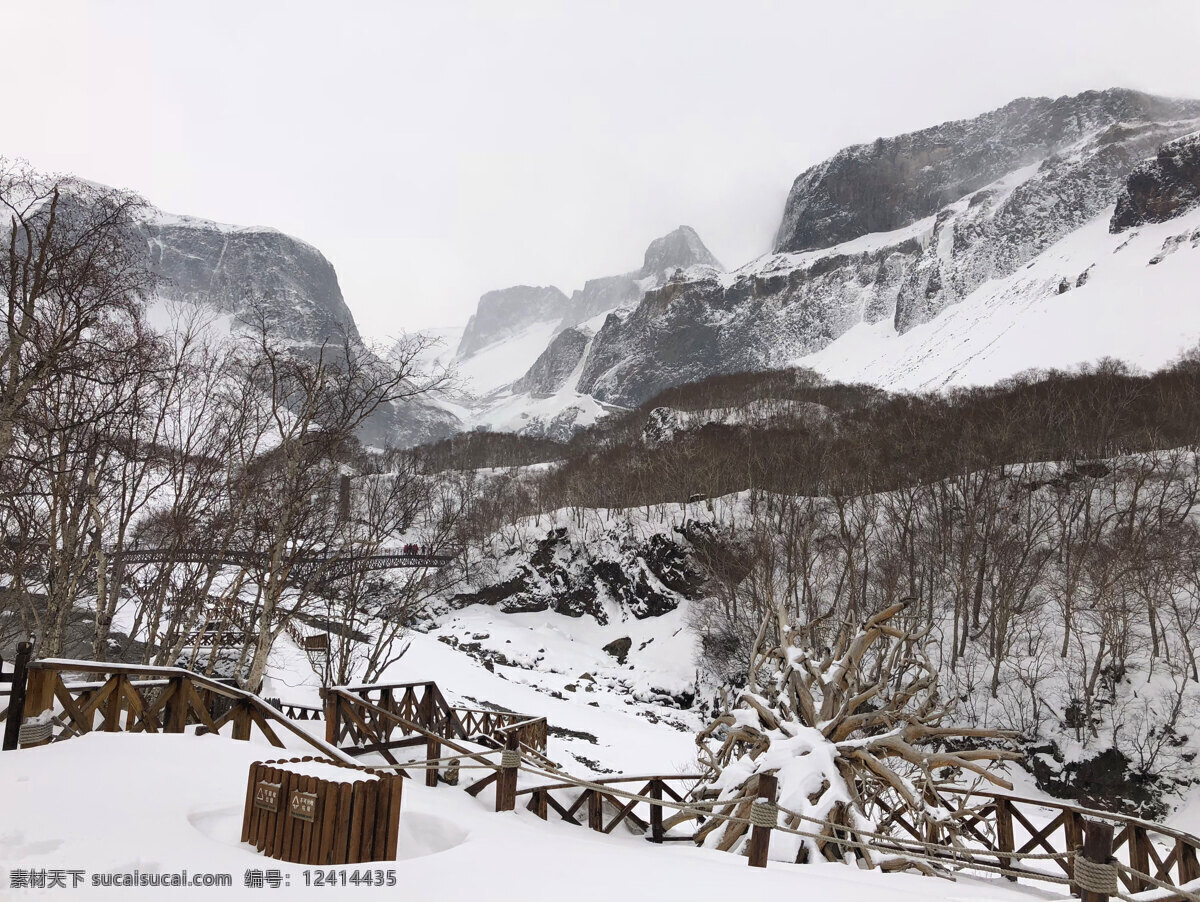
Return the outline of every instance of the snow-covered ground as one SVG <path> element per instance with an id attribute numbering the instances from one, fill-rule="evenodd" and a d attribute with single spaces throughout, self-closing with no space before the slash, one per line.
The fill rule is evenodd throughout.
<path id="1" fill-rule="evenodd" d="M 600 835 L 565 823 L 543 822 L 527 811 L 495 814 L 489 792 L 476 799 L 452 787 L 427 788 L 417 780 L 404 783 L 398 860 L 356 870 L 395 870 L 396 887 L 352 886 L 331 893 L 328 887 L 305 886 L 305 867 L 269 859 L 239 841 L 248 766 L 254 761 L 281 758 L 278 748 L 216 736 L 98 733 L 36 749 L 4 754 L 0 761 L 4 805 L 0 827 L 0 899 L 47 898 L 62 890 L 10 889 L 13 872 L 35 870 L 81 871 L 87 897 L 125 897 L 131 889 L 91 885 L 106 874 L 229 874 L 231 887 L 144 888 L 145 899 L 224 898 L 237 894 L 280 899 L 386 894 L 390 898 L 454 900 L 629 900 L 724 899 L 750 892 L 776 897 L 811 896 L 856 902 L 892 899 L 996 900 L 1047 897 L 1036 890 L 983 880 L 940 881 L 922 877 L 866 872 L 836 864 L 796 865 L 772 862 L 765 871 L 750 871 L 744 858 L 680 844 L 654 846 L 631 834 Z M 280 887 L 246 887 L 247 870 L 279 870 Z"/>

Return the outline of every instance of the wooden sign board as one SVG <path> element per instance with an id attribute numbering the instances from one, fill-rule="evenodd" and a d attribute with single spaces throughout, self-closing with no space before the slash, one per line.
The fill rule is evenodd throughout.
<path id="1" fill-rule="evenodd" d="M 316 793 L 293 791 L 290 797 L 289 811 L 292 816 L 307 821 L 314 821 L 317 797 Z"/>
<path id="2" fill-rule="evenodd" d="M 253 807 L 277 813 L 279 809 L 279 796 L 281 787 L 281 783 L 272 783 L 260 780 L 256 785 Z"/>

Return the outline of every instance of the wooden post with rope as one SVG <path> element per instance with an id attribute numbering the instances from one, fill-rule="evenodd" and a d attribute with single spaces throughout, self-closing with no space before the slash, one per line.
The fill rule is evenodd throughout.
<path id="1" fill-rule="evenodd" d="M 750 818 L 752 825 L 752 831 L 747 848 L 749 861 L 749 866 L 763 868 L 767 867 L 771 830 L 777 821 L 778 811 L 776 806 L 778 787 L 777 777 L 772 774 L 760 774 L 758 778 L 758 800 L 751 805 Z"/>
<path id="2" fill-rule="evenodd" d="M 1073 884 L 1079 887 L 1081 902 L 1109 902 L 1110 897 L 1118 892 L 1117 870 L 1113 858 L 1113 827 L 1110 823 L 1088 820 L 1083 821 L 1085 835 L 1082 848 L 1076 853 Z"/>
<path id="3" fill-rule="evenodd" d="M 515 810 L 518 769 L 520 765 L 519 737 L 514 733 L 507 736 L 496 783 L 496 795 L 495 808 L 497 812 Z"/>

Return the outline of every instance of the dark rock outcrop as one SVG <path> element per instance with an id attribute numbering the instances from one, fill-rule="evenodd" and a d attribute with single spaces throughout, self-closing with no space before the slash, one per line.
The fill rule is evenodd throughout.
<path id="1" fill-rule="evenodd" d="M 719 269 L 724 269 L 721 264 L 706 247 L 697 232 L 689 226 L 682 225 L 670 233 L 652 241 L 645 252 L 640 274 L 645 277 L 670 273 L 677 269 L 686 269 L 694 265 L 704 265 Z"/>
<path id="2" fill-rule="evenodd" d="M 485 347 L 539 322 L 554 321 L 563 315 L 568 298 L 556 287 L 513 286 L 509 288 L 488 292 L 480 298 L 476 312 L 469 320 L 457 351 L 458 358 L 468 357 Z"/>
<path id="3" fill-rule="evenodd" d="M 629 637 L 622 637 L 603 646 L 602 650 L 616 659 L 618 664 L 625 664 L 629 653 L 632 647 L 632 639 Z"/>
<path id="4" fill-rule="evenodd" d="M 1142 162 L 1129 174 L 1124 187 L 1118 196 L 1115 210 L 1110 225 L 1110 231 L 1116 233 L 1147 223 L 1167 221 L 1200 204 L 1200 131 L 1164 144 L 1153 159 Z"/>
<path id="5" fill-rule="evenodd" d="M 569 328 L 556 335 L 525 375 L 511 386 L 515 392 L 527 392 L 536 397 L 547 397 L 563 389 L 582 358 L 592 337 L 590 330 L 579 328 Z"/>
<path id="6" fill-rule="evenodd" d="M 1027 762 L 1038 787 L 1053 797 L 1070 800 L 1087 807 L 1126 814 L 1152 820 L 1162 819 L 1170 810 L 1164 799 L 1170 788 L 1163 779 L 1150 774 L 1139 773 L 1125 754 L 1116 748 L 1105 749 L 1091 758 L 1066 761 L 1055 742 L 1027 750 Z"/>

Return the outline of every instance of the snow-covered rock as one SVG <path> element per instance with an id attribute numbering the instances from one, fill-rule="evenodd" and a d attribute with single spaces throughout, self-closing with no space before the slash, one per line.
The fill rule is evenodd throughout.
<path id="1" fill-rule="evenodd" d="M 1162 145 L 1154 158 L 1141 163 L 1130 174 L 1118 198 L 1109 229 L 1115 233 L 1146 223 L 1167 221 L 1200 204 L 1200 131 Z"/>
<path id="2" fill-rule="evenodd" d="M 721 264 L 709 251 L 693 228 L 682 225 L 670 233 L 654 240 L 646 249 L 642 267 L 638 270 L 620 275 L 598 278 L 587 281 L 582 289 L 575 291 L 572 295 L 569 308 L 562 321 L 563 328 L 579 324 L 599 315 L 640 302 L 647 290 L 660 286 L 677 271 L 696 266 L 710 267 L 718 271 L 724 270 Z"/>
<path id="3" fill-rule="evenodd" d="M 1043 160 L 1117 124 L 1127 122 L 1161 122 L 1200 117 L 1199 101 L 1160 98 L 1120 88 L 1057 98 L 1022 98 L 973 119 L 948 122 L 928 129 L 847 148 L 800 175 L 792 186 L 775 242 L 775 253 L 791 253 L 827 248 L 867 234 L 889 232 L 938 212 L 946 205 L 981 188 L 1009 172 Z"/>
<path id="4" fill-rule="evenodd" d="M 567 387 L 569 378 L 577 368 L 590 342 L 593 333 L 585 327 L 572 327 L 558 333 L 526 373 L 511 386 L 516 393 L 525 392 L 536 398 L 548 397 Z"/>
<path id="5" fill-rule="evenodd" d="M 595 328 L 604 317 L 631 311 L 649 290 L 690 275 L 719 273 L 721 265 L 705 246 L 693 228 L 683 226 L 651 242 L 644 255 L 642 267 L 629 273 L 589 280 L 568 299 L 555 288 L 517 287 L 485 294 L 463 334 L 455 361 L 462 389 L 445 398 L 445 408 L 459 416 L 464 428 L 488 428 L 565 440 L 606 413 L 608 406 L 576 389 Z"/>
<path id="6" fill-rule="evenodd" d="M 614 523 L 600 535 L 587 540 L 564 527 L 553 528 L 526 544 L 512 545 L 501 552 L 496 569 L 477 581 L 475 588 L 458 593 L 451 601 L 457 607 L 475 604 L 495 605 L 504 613 L 551 611 L 573 617 L 588 616 L 601 624 L 660 616 L 674 610 L 684 600 L 696 597 L 703 581 L 689 557 L 691 549 L 684 535 L 653 532 L 643 537 L 624 523 Z"/>

